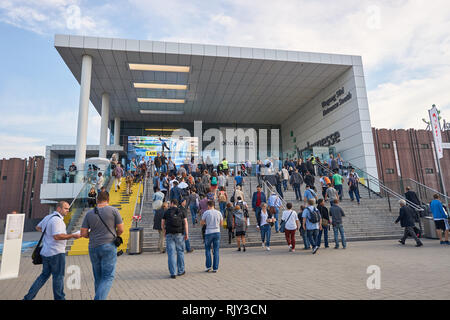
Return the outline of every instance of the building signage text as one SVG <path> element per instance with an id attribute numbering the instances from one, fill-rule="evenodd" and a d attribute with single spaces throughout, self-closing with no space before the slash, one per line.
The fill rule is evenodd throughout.
<path id="1" fill-rule="evenodd" d="M 352 99 L 352 95 L 349 91 L 346 96 L 345 93 L 344 87 L 340 88 L 342 89 L 337 90 L 335 94 L 331 97 L 325 101 L 322 102 L 322 108 L 324 108 L 323 113 L 323 117 L 348 101 Z"/>
<path id="2" fill-rule="evenodd" d="M 322 139 L 315 142 L 316 143 L 311 144 L 307 141 L 307 146 L 303 149 L 301 150 L 297 148 L 297 151 L 300 156 L 303 152 L 316 146 L 324 147 L 328 147 L 340 142 L 340 132 L 336 132 Z"/>

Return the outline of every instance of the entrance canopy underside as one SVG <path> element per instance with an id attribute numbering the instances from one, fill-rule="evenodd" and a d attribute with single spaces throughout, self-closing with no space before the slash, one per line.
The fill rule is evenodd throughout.
<path id="1" fill-rule="evenodd" d="M 179 122 L 191 122 L 195 120 L 220 123 L 244 123 L 281 124 L 334 80 L 360 60 L 358 56 L 222 46 L 134 40 L 89 37 L 66 35 L 55 35 L 55 47 L 80 84 L 82 55 L 87 54 L 93 57 L 90 100 L 99 113 L 101 113 L 102 94 L 106 92 L 110 95 L 110 120 L 119 117 L 124 121 Z M 149 64 L 191 67 L 188 72 L 146 71 L 130 70 L 129 64 Z M 188 85 L 184 90 L 141 88 L 135 88 L 135 83 Z M 184 99 L 185 103 L 157 103 L 138 102 L 138 98 Z M 140 110 L 184 111 L 184 115 L 142 114 Z"/>

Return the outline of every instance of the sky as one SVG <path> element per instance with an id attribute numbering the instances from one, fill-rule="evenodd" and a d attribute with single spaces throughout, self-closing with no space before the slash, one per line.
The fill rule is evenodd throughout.
<path id="1" fill-rule="evenodd" d="M 425 129 L 426 125 L 422 121 L 432 104 L 436 104 L 445 120 L 450 118 L 450 3 L 446 0 L 384 0 L 376 1 L 354 0 L 284 0 L 280 1 L 250 0 L 209 1 L 199 0 L 142 0 L 92 1 L 70 0 L 0 0 L 0 158 L 23 157 L 45 154 L 45 146 L 53 144 L 75 144 L 79 101 L 79 85 L 55 49 L 53 43 L 55 34 L 67 34 L 224 45 L 358 55 L 362 55 L 372 126 L 379 128 L 406 129 L 410 128 Z M 88 144 L 99 144 L 100 116 L 90 104 L 88 134 Z"/>

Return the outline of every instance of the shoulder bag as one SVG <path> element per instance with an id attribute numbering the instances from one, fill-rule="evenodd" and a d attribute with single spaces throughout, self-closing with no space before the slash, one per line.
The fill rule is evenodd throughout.
<path id="1" fill-rule="evenodd" d="M 280 232 L 284 232 L 285 230 L 285 225 L 286 223 L 290 218 L 293 212 L 291 210 L 291 212 L 287 220 L 282 220 L 280 226 Z"/>
<path id="2" fill-rule="evenodd" d="M 46 227 L 43 232 L 37 245 L 32 254 L 32 263 L 36 265 L 42 264 L 43 263 L 41 253 L 42 248 L 41 243 L 43 239 L 43 237 L 46 231 L 48 224 L 50 221 L 50 219 L 59 215 L 52 215 L 54 216 L 50 217 L 47 223 Z"/>
<path id="3" fill-rule="evenodd" d="M 103 220 L 100 215 L 97 207 L 95 207 L 94 210 L 97 215 L 100 219 L 104 225 L 108 230 L 114 237 L 114 239 L 113 241 L 116 247 L 119 247 L 122 243 L 123 245 L 123 241 L 122 237 L 118 236 L 111 231 L 111 230 L 106 224 Z"/>

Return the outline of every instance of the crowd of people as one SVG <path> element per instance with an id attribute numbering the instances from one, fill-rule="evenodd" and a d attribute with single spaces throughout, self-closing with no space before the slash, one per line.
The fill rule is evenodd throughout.
<path id="1" fill-rule="evenodd" d="M 256 229 L 260 232 L 262 248 L 270 252 L 272 228 L 284 234 L 289 252 L 295 252 L 297 230 L 303 239 L 304 249 L 316 254 L 323 240 L 325 249 L 329 247 L 328 234 L 332 227 L 334 235 L 334 249 L 348 248 L 343 225 L 345 213 L 340 204 L 343 197 L 344 170 L 340 156 L 331 159 L 329 163 L 318 165 L 319 160 L 312 157 L 306 160 L 286 160 L 281 170 L 275 170 L 276 181 L 269 190 L 270 194 L 266 196 L 260 184 L 248 200 L 244 189 L 247 184 L 245 177 L 252 174 L 253 165 L 248 160 L 239 170 L 232 174 L 228 162 L 225 158 L 215 168 L 206 162 L 195 165 L 188 161 L 177 168 L 170 157 L 166 158 L 162 152 L 155 160 L 148 163 L 142 160 L 138 163 L 133 158 L 125 174 L 121 164 L 114 159 L 112 166 L 115 190 L 120 190 L 120 182 L 124 176 L 133 184 L 147 176 L 152 178 L 154 191 L 152 199 L 153 213 L 153 228 L 159 232 L 158 248 L 160 252 L 168 254 L 168 269 L 172 279 L 185 275 L 184 252 L 192 252 L 188 219 L 190 213 L 193 227 L 201 229 L 205 250 L 205 272 L 215 273 L 219 271 L 221 228 L 226 229 L 229 245 L 235 238 L 238 252 L 246 252 L 246 234 L 250 225 L 249 203 L 256 217 Z M 123 222 L 118 210 L 109 205 L 109 194 L 98 180 L 89 193 L 90 205 L 95 207 L 85 215 L 80 233 L 67 234 L 63 219 L 69 210 L 69 204 L 63 201 L 57 204 L 55 211 L 43 219 L 36 229 L 43 232 L 43 271 L 23 299 L 33 299 L 52 274 L 53 290 L 55 299 L 65 299 L 63 286 L 66 243 L 68 239 L 89 238 L 89 251 L 95 282 L 95 299 L 106 299 L 114 279 L 117 253 L 116 239 L 123 233 Z M 417 248 L 421 246 L 421 230 L 416 230 L 415 224 L 420 221 L 418 212 L 407 203 L 422 204 L 415 193 L 408 186 L 405 200 L 399 200 L 400 210 L 397 220 L 405 230 L 400 242 L 403 246 L 408 237 L 415 239 Z M 449 226 L 447 210 L 436 193 L 430 207 L 440 243 L 448 245 Z M 359 205 L 360 199 L 357 189 L 359 177 L 351 167 L 347 177 L 350 198 L 355 197 Z M 259 179 L 269 180 L 266 169 L 273 169 L 273 163 L 269 161 L 257 161 L 255 172 Z M 289 182 L 300 203 L 297 212 L 292 202 L 284 203 L 282 191 L 287 191 Z M 315 176 L 320 176 L 323 197 L 319 197 L 315 185 Z M 229 177 L 233 177 L 233 191 L 231 195 L 227 192 Z M 306 187 L 302 197 L 300 186 L 304 183 Z"/>

